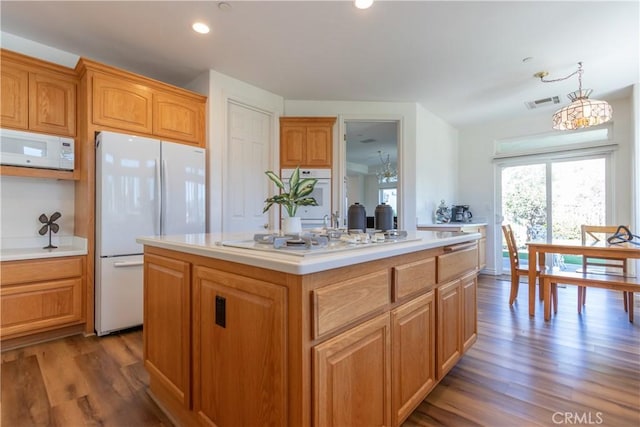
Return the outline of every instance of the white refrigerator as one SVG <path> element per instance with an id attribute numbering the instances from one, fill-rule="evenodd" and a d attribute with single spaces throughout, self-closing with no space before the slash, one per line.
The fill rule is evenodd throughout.
<path id="1" fill-rule="evenodd" d="M 95 327 L 97 335 L 101 335 L 143 324 L 143 247 L 135 241 L 137 236 L 201 233 L 205 232 L 205 149 L 143 137 L 101 131 L 96 138 L 96 239 L 95 262 Z"/>

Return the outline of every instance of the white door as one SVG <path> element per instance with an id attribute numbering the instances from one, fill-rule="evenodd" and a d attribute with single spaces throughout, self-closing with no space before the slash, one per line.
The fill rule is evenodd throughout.
<path id="1" fill-rule="evenodd" d="M 264 172 L 270 169 L 270 152 L 271 118 L 268 114 L 230 102 L 228 105 L 229 137 L 226 180 L 223 201 L 223 221 L 222 228 L 224 232 L 255 232 L 264 231 L 265 226 L 268 222 L 268 214 L 263 214 L 264 201 L 268 196 L 268 179 Z"/>
<path id="2" fill-rule="evenodd" d="M 176 234 L 205 233 L 205 149 L 171 142 L 162 141 L 161 148 L 162 170 L 162 204 L 161 219 L 162 227 L 161 231 L 162 235 Z"/>
<path id="3" fill-rule="evenodd" d="M 141 254 L 144 248 L 134 240 L 139 236 L 160 234 L 159 223 L 159 204 L 160 144 L 159 140 L 109 132 L 101 132 L 97 137 L 96 178 L 96 248 L 98 257 Z"/>

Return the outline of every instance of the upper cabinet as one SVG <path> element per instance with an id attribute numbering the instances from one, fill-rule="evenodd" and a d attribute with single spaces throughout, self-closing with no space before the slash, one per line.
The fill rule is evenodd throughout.
<path id="1" fill-rule="evenodd" d="M 333 133 L 333 127 L 336 117 L 280 117 L 280 167 L 283 168 L 300 166 L 304 167 L 327 168 L 332 167 Z"/>
<path id="2" fill-rule="evenodd" d="M 50 134 L 75 137 L 76 133 L 76 104 L 77 80 L 74 70 L 12 52 L 4 49 L 0 51 L 2 64 L 1 75 L 2 86 L 0 112 L 0 127 L 40 132 Z"/>
<path id="3" fill-rule="evenodd" d="M 82 77 L 82 84 L 86 86 L 86 92 L 88 99 L 88 118 L 93 127 L 118 131 L 131 132 L 198 146 L 205 147 L 205 119 L 206 97 L 186 90 L 89 60 L 82 57 L 76 69 Z"/>

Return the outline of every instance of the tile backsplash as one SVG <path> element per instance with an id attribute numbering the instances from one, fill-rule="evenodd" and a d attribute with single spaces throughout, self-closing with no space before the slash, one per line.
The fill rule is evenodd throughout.
<path id="1" fill-rule="evenodd" d="M 0 235 L 4 244 L 14 239 L 35 238 L 44 242 L 48 239 L 48 235 L 40 236 L 38 232 L 42 225 L 38 219 L 43 212 L 48 218 L 56 211 L 61 213 L 62 217 L 56 221 L 60 229 L 54 238 L 62 238 L 74 235 L 74 181 L 48 179 L 0 176 Z"/>

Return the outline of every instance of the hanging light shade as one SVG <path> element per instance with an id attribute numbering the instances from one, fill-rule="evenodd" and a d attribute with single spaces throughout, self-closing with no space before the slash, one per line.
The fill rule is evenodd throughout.
<path id="1" fill-rule="evenodd" d="M 555 112 L 552 119 L 553 123 L 553 128 L 559 130 L 570 130 L 589 127 L 601 124 L 611 120 L 612 116 L 612 107 L 605 101 L 589 99 L 592 89 L 582 89 L 582 63 L 578 62 L 578 70 L 566 77 L 553 80 L 547 80 L 543 79 L 549 74 L 546 72 L 540 72 L 535 74 L 541 81 L 547 83 L 565 80 L 577 74 L 579 83 L 579 89 L 567 95 L 571 102 L 569 105 Z"/>
<path id="2" fill-rule="evenodd" d="M 601 124 L 611 120 L 612 116 L 612 107 L 605 101 L 597 100 L 588 98 L 592 91 L 591 89 L 586 89 L 573 92 L 567 95 L 572 102 L 567 106 L 555 112 L 553 116 L 553 128 L 559 130 L 571 130 L 593 126 Z"/>

